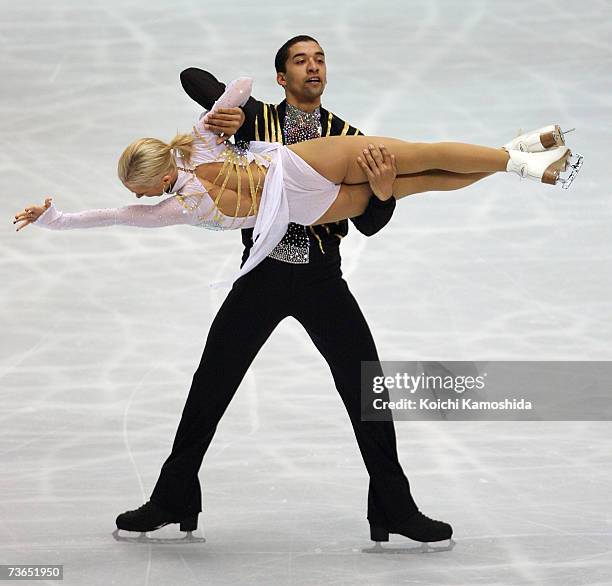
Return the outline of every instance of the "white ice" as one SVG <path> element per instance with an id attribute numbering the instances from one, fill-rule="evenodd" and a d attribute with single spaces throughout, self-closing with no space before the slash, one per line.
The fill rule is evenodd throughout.
<path id="1" fill-rule="evenodd" d="M 612 221 L 610 171 L 612 116 L 612 7 L 608 1 L 385 1 L 225 2 L 109 0 L 103 2 L 3 0 L 0 4 L 0 142 L 2 238 L 0 564 L 64 564 L 64 584 L 228 585 L 489 584 L 608 584 L 612 583 L 611 424 L 607 422 L 491 423 L 396 423 L 400 458 L 423 512 L 452 522 L 458 544 L 453 552 L 416 556 L 369 556 L 360 551 L 369 544 L 365 511 L 368 479 L 348 421 L 325 364 L 296 322 L 284 321 L 262 350 L 225 416 L 201 470 L 205 510 L 200 524 L 207 543 L 180 547 L 117 543 L 111 538 L 115 516 L 146 501 L 168 452 L 210 323 L 226 293 L 209 289 L 208 283 L 228 277 L 238 265 L 241 249 L 239 233 L 209 233 L 182 226 L 152 232 L 122 227 L 56 234 L 30 227 L 15 234 L 11 215 L 50 194 L 65 211 L 130 204 L 130 195 L 116 180 L 116 157 L 133 138 L 150 135 L 170 138 L 177 129 L 188 129 L 198 109 L 181 90 L 177 74 L 188 65 L 207 68 L 226 81 L 244 73 L 255 77 L 255 95 L 270 102 L 283 99 L 272 72 L 274 51 L 292 35 L 306 33 L 318 37 L 328 56 L 329 81 L 323 104 L 368 133 L 418 140 L 459 140 L 499 146 L 523 130 L 554 123 L 577 128 L 567 142 L 585 157 L 584 169 L 569 192 L 501 175 L 460 192 L 419 196 L 401 202 L 390 226 L 370 240 L 352 230 L 342 245 L 344 273 L 371 326 L 383 360 L 612 360 Z M 164 535 L 179 535 L 174 525 Z"/>

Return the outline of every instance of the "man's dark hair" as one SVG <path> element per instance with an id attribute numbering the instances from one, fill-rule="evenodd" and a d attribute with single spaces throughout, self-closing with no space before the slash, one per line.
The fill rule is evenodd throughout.
<path id="1" fill-rule="evenodd" d="M 275 59 L 275 67 L 277 72 L 286 72 L 286 64 L 289 54 L 289 50 L 295 43 L 310 41 L 314 42 L 318 44 L 318 41 L 312 37 L 307 35 L 300 35 L 292 38 L 285 42 L 277 52 Z"/>

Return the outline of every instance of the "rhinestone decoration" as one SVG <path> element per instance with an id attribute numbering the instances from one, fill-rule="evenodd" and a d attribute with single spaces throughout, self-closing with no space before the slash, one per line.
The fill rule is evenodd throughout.
<path id="1" fill-rule="evenodd" d="M 212 219 L 213 220 L 205 220 L 195 225 L 198 227 L 204 228 L 210 230 L 225 230 L 226 228 L 216 220 Z"/>
<path id="2" fill-rule="evenodd" d="M 305 264 L 309 262 L 309 240 L 305 226 L 299 225 L 291 222 L 282 240 L 276 246 L 268 256 L 275 259 L 288 263 L 297 264 Z"/>
<path id="3" fill-rule="evenodd" d="M 316 108 L 312 113 L 305 112 L 289 104 L 287 104 L 284 126 L 284 132 L 285 144 L 289 145 L 320 137 L 322 133 L 320 108 Z"/>
<path id="4" fill-rule="evenodd" d="M 287 145 L 296 143 L 320 137 L 322 132 L 321 125 L 321 117 L 319 107 L 311 113 L 305 112 L 287 103 L 284 125 L 284 138 Z M 268 256 L 277 260 L 294 264 L 305 264 L 309 262 L 309 237 L 305 226 L 294 223 L 290 223 L 284 237 Z"/>

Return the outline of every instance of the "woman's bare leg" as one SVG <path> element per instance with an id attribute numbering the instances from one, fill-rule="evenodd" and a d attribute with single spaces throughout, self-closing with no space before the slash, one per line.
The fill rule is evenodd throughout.
<path id="1" fill-rule="evenodd" d="M 393 195 L 398 200 L 410 195 L 432 191 L 449 191 L 461 189 L 492 175 L 493 173 L 484 172 L 480 173 L 455 173 L 447 171 L 435 170 L 431 170 L 420 173 L 409 175 L 398 176 L 394 182 L 393 187 Z"/>
<path id="2" fill-rule="evenodd" d="M 331 222 L 335 222 L 361 215 L 365 210 L 372 195 L 372 190 L 368 182 L 354 185 L 342 184 L 336 198 L 332 204 L 327 210 L 313 225 L 323 224 Z"/>
<path id="3" fill-rule="evenodd" d="M 322 175 L 335 183 L 355 184 L 367 181 L 365 174 L 356 160 L 370 144 L 386 146 L 389 153 L 395 156 L 398 171 L 401 175 L 421 173 L 430 170 L 442 170 L 461 174 L 474 173 L 492 173 L 506 170 L 509 157 L 508 153 L 502 149 L 453 142 L 431 143 L 411 143 L 392 138 L 357 136 L 337 136 L 316 139 L 292 145 L 288 147 Z"/>
<path id="4" fill-rule="evenodd" d="M 393 193 L 396 200 L 411 195 L 431 191 L 447 191 L 461 189 L 491 175 L 493 173 L 480 173 L 462 174 L 436 170 L 416 174 L 397 176 L 393 185 Z M 317 220 L 314 224 L 322 224 L 358 216 L 365 211 L 372 193 L 369 184 L 343 184 L 335 201 L 322 217 Z"/>

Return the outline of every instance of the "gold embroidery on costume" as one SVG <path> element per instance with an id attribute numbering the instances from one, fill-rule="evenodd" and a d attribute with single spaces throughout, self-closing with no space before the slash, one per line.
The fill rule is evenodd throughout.
<path id="1" fill-rule="evenodd" d="M 199 202 L 193 206 L 189 206 L 189 204 L 185 201 L 185 197 L 177 194 L 176 197 L 177 199 L 186 210 L 190 212 L 194 211 L 198 206 Z"/>
<path id="2" fill-rule="evenodd" d="M 325 136 L 330 136 L 332 119 L 333 116 L 331 112 L 329 113 L 327 129 Z"/>
<path id="3" fill-rule="evenodd" d="M 268 105 L 264 103 L 264 130 L 265 128 L 264 141 L 266 142 L 270 142 L 270 139 L 268 127 Z"/>
<path id="4" fill-rule="evenodd" d="M 316 238 L 318 242 L 319 247 L 323 255 L 324 254 L 325 254 L 321 238 L 319 236 L 312 225 L 308 227 L 312 233 Z"/>
<path id="5" fill-rule="evenodd" d="M 270 138 L 271 142 L 276 142 L 276 128 L 274 122 L 274 112 L 273 107 L 271 104 L 269 107 L 269 114 Z"/>
<path id="6" fill-rule="evenodd" d="M 274 109 L 276 120 L 277 137 L 277 141 L 281 143 L 284 143 L 282 130 L 281 127 L 280 123 L 280 119 L 277 106 L 275 104 Z"/>
<path id="7" fill-rule="evenodd" d="M 345 136 L 347 133 L 349 129 L 349 125 L 346 121 L 344 125 L 344 126 L 340 134 L 340 136 Z"/>
<path id="8" fill-rule="evenodd" d="M 219 210 L 221 199 L 226 187 L 229 180 L 232 169 L 232 165 L 230 157 L 226 157 L 223 166 L 215 179 L 212 183 L 216 186 L 218 180 L 225 170 L 225 175 L 222 184 L 221 184 L 219 192 L 213 202 L 216 209 Z M 222 154 L 225 154 L 225 150 Z"/>
<path id="9" fill-rule="evenodd" d="M 232 228 L 238 219 L 242 220 L 238 227 L 242 227 L 249 218 L 257 214 L 258 210 L 257 194 L 262 187 L 262 179 L 265 178 L 266 168 L 256 157 L 254 161 L 258 176 L 256 186 L 253 176 L 253 172 L 246 153 L 228 143 L 225 149 L 219 156 L 224 158 L 223 165 L 211 183 L 220 190 L 215 197 L 208 191 L 208 196 L 212 199 L 214 206 L 207 214 L 202 215 L 199 219 L 204 222 L 214 211 L 214 217 L 213 221 L 217 221 L 223 217 L 230 217 L 220 210 L 222 198 L 232 174 L 236 173 L 236 205 L 232 220 L 228 228 Z M 242 169 L 246 170 L 248 181 L 248 192 L 251 200 L 249 210 L 245 216 L 239 216 L 243 193 L 242 184 Z M 264 155 L 263 159 L 271 161 L 272 157 Z M 206 192 L 197 195 L 206 195 Z M 192 173 L 195 171 L 185 170 Z"/>
<path id="10" fill-rule="evenodd" d="M 255 188 L 253 175 L 252 170 L 249 164 L 246 169 L 248 181 L 248 185 L 249 193 L 251 197 L 251 204 L 249 209 L 247 213 L 247 216 L 253 215 L 253 211 L 256 207 L 257 197 L 257 192 Z"/>
<path id="11" fill-rule="evenodd" d="M 177 201 L 189 212 L 195 211 L 199 206 L 202 196 L 210 197 L 210 195 L 205 191 L 189 194 L 186 196 L 177 193 L 176 196 Z M 214 230 L 222 230 L 223 228 L 220 222 L 221 218 L 218 211 L 214 208 L 211 210 L 216 212 L 212 219 L 208 219 L 209 214 L 198 217 L 199 224 L 197 225 Z M 191 174 L 190 183 L 196 176 L 194 170 L 177 166 L 178 169 L 184 172 Z M 187 200 L 188 198 L 196 202 L 192 205 L 189 204 Z"/>
<path id="12" fill-rule="evenodd" d="M 193 132 L 206 148 L 207 150 L 211 150 L 212 149 L 212 145 L 210 145 L 209 141 L 203 137 L 195 125 L 193 128 Z"/>
<path id="13" fill-rule="evenodd" d="M 256 140 L 261 140 L 259 133 L 258 124 L 258 117 L 256 114 L 255 119 L 255 132 Z"/>

